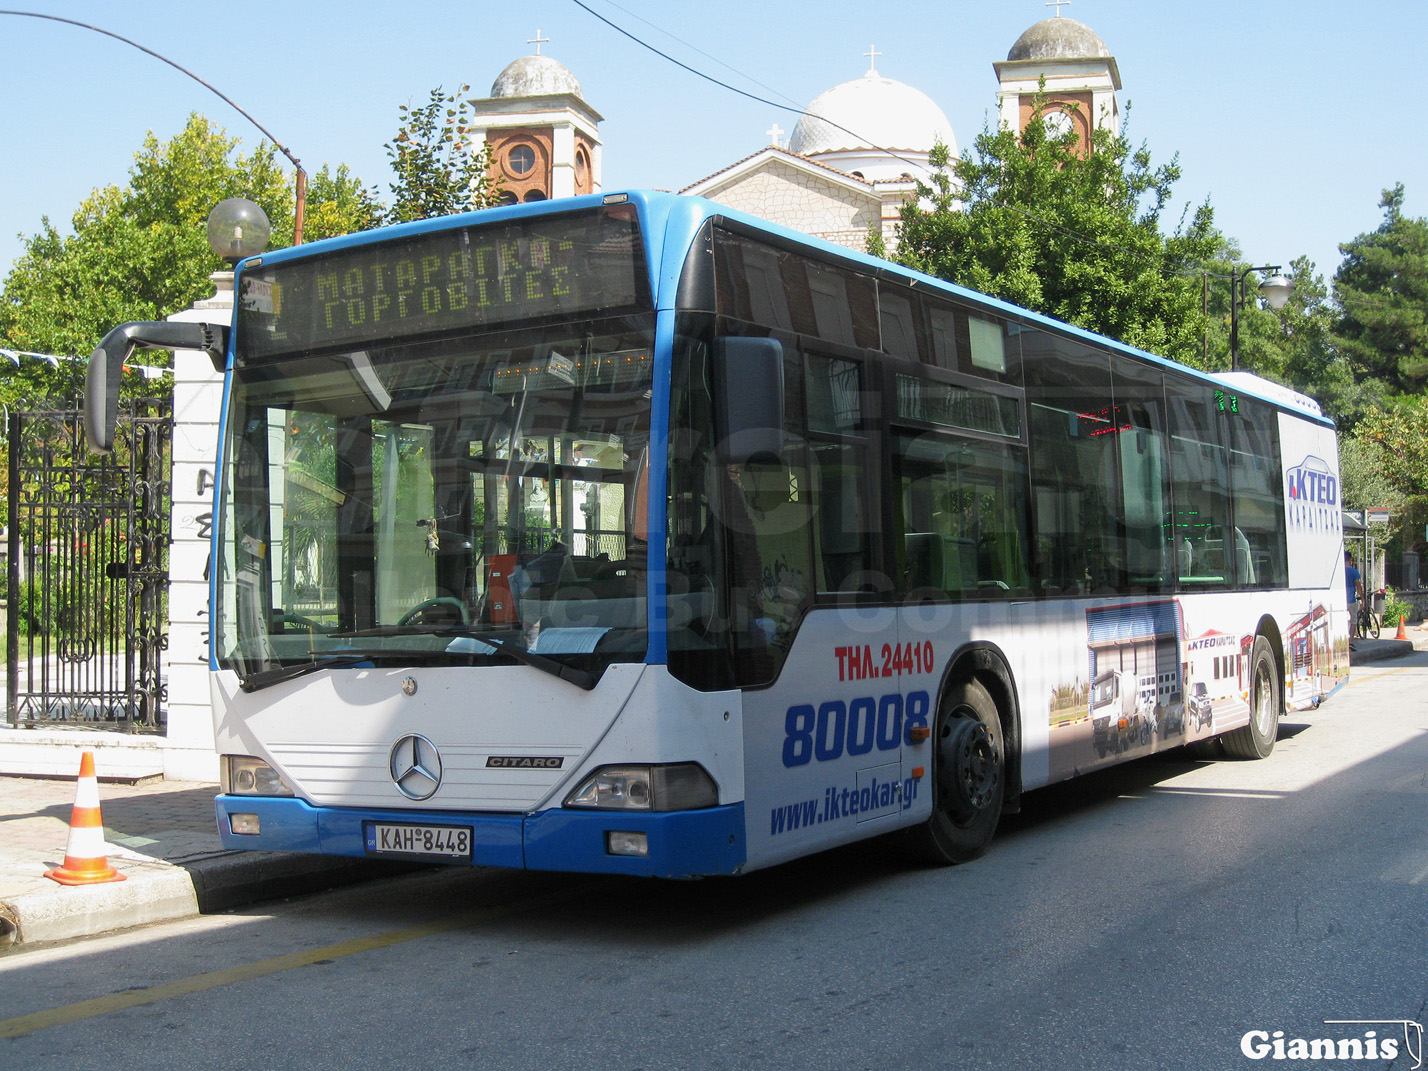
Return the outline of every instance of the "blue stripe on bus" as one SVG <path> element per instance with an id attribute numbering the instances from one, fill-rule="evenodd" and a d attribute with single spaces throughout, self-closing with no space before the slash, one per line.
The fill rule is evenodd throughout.
<path id="1" fill-rule="evenodd" d="M 693 811 L 650 813 L 553 809 L 533 815 L 316 807 L 300 799 L 219 795 L 214 802 L 222 845 L 228 849 L 299 852 L 366 857 L 365 823 L 382 822 L 470 827 L 473 832 L 472 866 L 591 872 L 674 878 L 736 873 L 746 862 L 743 803 Z M 645 857 L 613 856 L 607 852 L 607 833 L 614 831 L 644 833 L 650 850 Z M 228 816 L 233 813 L 258 815 L 260 834 L 232 834 Z"/>
<path id="2" fill-rule="evenodd" d="M 628 874 L 633 876 L 675 878 L 735 874 L 747 861 L 743 803 L 699 810 L 661 813 L 590 811 L 551 809 L 526 818 L 525 832 L 526 868 L 531 869 Z M 606 849 L 606 833 L 615 831 L 641 833 L 647 836 L 648 855 L 644 857 L 611 856 Z"/>

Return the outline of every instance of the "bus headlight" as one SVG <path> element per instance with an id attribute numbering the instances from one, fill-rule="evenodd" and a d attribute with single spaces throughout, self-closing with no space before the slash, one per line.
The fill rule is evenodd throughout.
<path id="1" fill-rule="evenodd" d="M 698 764 L 684 763 L 668 765 L 608 766 L 600 768 L 584 780 L 565 800 L 566 807 L 621 810 L 674 811 L 712 807 L 718 805 L 718 789 L 710 775 Z"/>
<path id="2" fill-rule="evenodd" d="M 294 796 L 293 790 L 269 764 L 257 758 L 248 756 L 223 756 L 220 769 L 222 790 L 225 794 L 259 796 Z"/>

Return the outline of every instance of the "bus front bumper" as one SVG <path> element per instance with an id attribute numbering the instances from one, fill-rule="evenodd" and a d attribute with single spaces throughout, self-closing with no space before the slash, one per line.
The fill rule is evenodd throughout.
<path id="1" fill-rule="evenodd" d="M 481 812 L 418 811 L 316 807 L 298 798 L 219 795 L 215 800 L 218 830 L 225 849 L 295 852 L 492 867 L 680 878 L 736 874 L 745 863 L 744 808 L 741 803 L 691 811 L 649 813 L 554 809 L 528 815 Z M 470 858 L 452 858 L 374 850 L 373 828 L 384 824 L 470 830 Z M 612 854 L 612 834 L 641 835 L 648 851 L 642 855 Z M 238 828 L 257 826 L 258 833 L 234 833 L 236 815 Z M 614 844 L 640 839 L 616 836 Z"/>

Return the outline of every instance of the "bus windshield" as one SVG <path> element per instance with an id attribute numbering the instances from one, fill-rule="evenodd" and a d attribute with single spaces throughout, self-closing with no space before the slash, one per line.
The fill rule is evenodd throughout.
<path id="1" fill-rule="evenodd" d="M 643 660 L 647 642 L 644 584 L 654 317 L 648 311 L 550 321 L 551 301 L 532 297 L 530 327 L 505 310 L 500 329 L 451 317 L 414 317 L 408 338 L 399 327 L 321 333 L 326 321 L 302 290 L 317 270 L 305 261 L 290 261 L 268 272 L 259 299 L 279 290 L 288 315 L 306 325 L 286 352 L 272 340 L 272 317 L 249 300 L 240 311 L 220 489 L 220 572 L 214 622 L 218 661 L 251 682 L 273 683 L 309 666 L 442 664 L 477 665 L 525 662 L 556 673 L 567 667 L 591 683 L 610 662 Z M 627 262 L 638 244 L 623 243 Z"/>

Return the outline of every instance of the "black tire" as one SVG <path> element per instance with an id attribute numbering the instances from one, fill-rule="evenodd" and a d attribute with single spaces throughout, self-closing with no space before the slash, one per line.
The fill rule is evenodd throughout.
<path id="1" fill-rule="evenodd" d="M 1006 763 L 1002 729 L 996 705 L 984 687 L 974 680 L 953 684 L 945 695 L 934 725 L 932 766 L 933 814 L 924 824 L 909 831 L 909 843 L 920 857 L 936 864 L 955 864 L 973 860 L 987 851 L 1000 818 L 1005 791 Z"/>
<path id="2" fill-rule="evenodd" d="M 1216 761 L 1224 757 L 1224 753 L 1220 739 L 1216 737 L 1210 737 L 1190 742 L 1186 746 L 1186 751 L 1190 758 L 1197 761 Z"/>
<path id="3" fill-rule="evenodd" d="M 1243 759 L 1258 759 L 1267 757 L 1272 751 L 1276 740 L 1281 706 L 1282 681 L 1269 641 L 1263 636 L 1257 636 L 1252 649 L 1249 697 L 1250 720 L 1247 725 L 1221 736 L 1225 751 L 1232 757 Z"/>
<path id="4" fill-rule="evenodd" d="M 1381 616 L 1371 613 L 1369 616 L 1369 633 L 1371 637 L 1376 639 L 1380 638 L 1381 632 Z"/>

